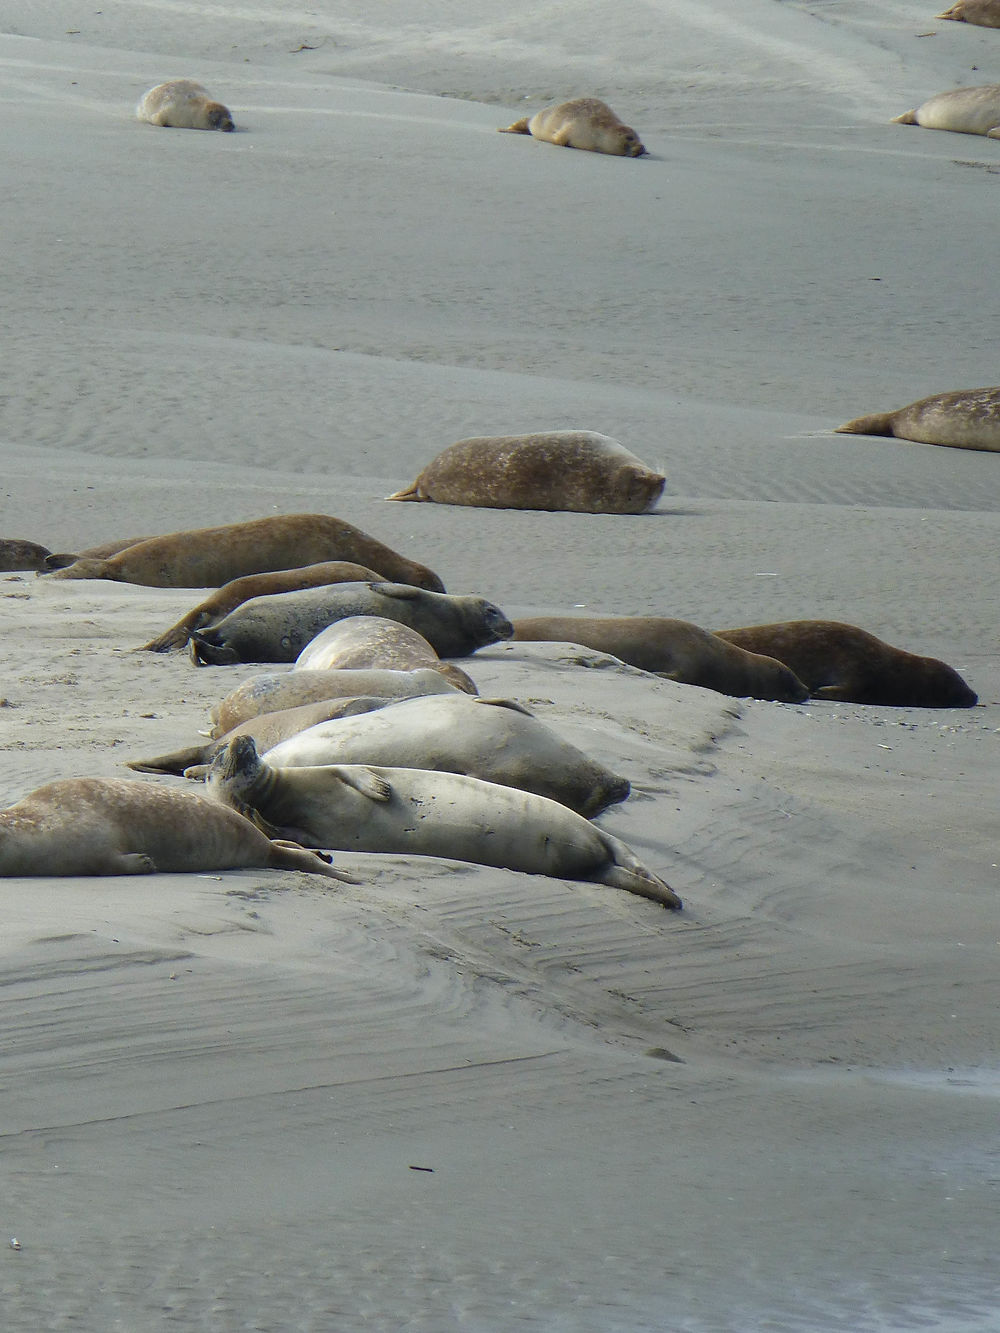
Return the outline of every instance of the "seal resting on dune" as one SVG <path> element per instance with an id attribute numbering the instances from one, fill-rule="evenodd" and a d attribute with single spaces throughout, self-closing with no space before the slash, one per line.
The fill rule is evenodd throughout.
<path id="1" fill-rule="evenodd" d="M 932 129 L 1000 138 L 1000 83 L 949 90 L 935 95 L 916 108 L 891 119 L 891 123 L 910 124 Z"/>
<path id="2" fill-rule="evenodd" d="M 786 664 L 817 698 L 876 705 L 928 707 L 973 707 L 978 697 L 954 669 L 939 659 L 916 655 L 887 644 L 865 630 L 846 623 L 822 620 L 799 620 L 716 631 L 717 636 L 747 651 L 769 655 Z"/>
<path id="3" fill-rule="evenodd" d="M 556 145 L 613 155 L 635 157 L 643 155 L 646 151 L 635 130 L 623 123 L 607 104 L 597 98 L 578 98 L 552 105 L 499 130 L 503 133 L 524 134 Z"/>
<path id="4" fill-rule="evenodd" d="M 300 870 L 349 882 L 357 882 L 296 842 L 272 840 L 235 811 L 206 800 L 196 793 L 137 781 L 86 777 L 53 781 L 0 812 L 0 876 L 91 876 L 203 871 L 261 867 Z"/>
<path id="5" fill-rule="evenodd" d="M 386 497 L 390 500 L 430 501 L 465 506 L 596 513 L 641 514 L 654 507 L 662 493 L 666 477 L 648 467 L 618 441 L 591 431 L 555 431 L 517 436 L 473 437 L 455 442 L 424 467 L 410 487 Z"/>
<path id="6" fill-rule="evenodd" d="M 233 740 L 214 760 L 207 778 L 209 794 L 288 836 L 293 828 L 305 844 L 332 849 L 434 856 L 531 873 L 608 884 L 677 910 L 682 902 L 669 886 L 641 864 L 626 845 L 566 807 L 541 796 L 456 774 L 392 767 L 345 765 L 278 769 L 262 762 L 250 737 Z"/>
<path id="7" fill-rule="evenodd" d="M 136 117 L 155 126 L 231 132 L 235 128 L 229 109 L 214 99 L 200 83 L 187 79 L 174 79 L 157 85 L 146 92 L 137 104 Z"/>
<path id="8" fill-rule="evenodd" d="M 893 411 L 862 416 L 836 428 L 834 432 L 894 437 L 924 443 L 949 447 L 1000 453 L 1000 387 L 986 387 L 977 389 L 944 392 L 919 400 Z"/>

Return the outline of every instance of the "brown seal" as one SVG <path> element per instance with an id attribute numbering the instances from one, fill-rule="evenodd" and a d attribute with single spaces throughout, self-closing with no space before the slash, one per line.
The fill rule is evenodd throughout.
<path id="1" fill-rule="evenodd" d="M 863 416 L 836 428 L 836 433 L 888 436 L 929 444 L 1000 453 L 1000 387 L 987 387 L 978 389 L 943 392 L 914 402 L 894 411 Z"/>
<path id="2" fill-rule="evenodd" d="M 97 578 L 156 587 L 217 587 L 244 576 L 333 561 L 347 561 L 377 570 L 384 577 L 434 591 L 444 591 L 442 582 L 433 572 L 403 556 L 344 520 L 323 514 L 290 514 L 266 517 L 218 527 L 170 533 L 132 545 L 106 559 L 83 558 L 48 575 L 60 579 Z"/>
<path id="3" fill-rule="evenodd" d="M 769 655 L 786 664 L 807 686 L 816 698 L 888 706 L 945 707 L 971 707 L 977 703 L 977 696 L 954 669 L 938 659 L 918 655 L 893 647 L 854 625 L 824 620 L 802 620 L 715 631 L 719 638 L 751 652 Z"/>
<path id="4" fill-rule="evenodd" d="M 728 695 L 789 702 L 803 702 L 810 692 L 791 670 L 775 658 L 726 645 L 719 651 L 720 638 L 694 624 L 676 619 L 653 617 L 588 617 L 556 616 L 514 620 L 514 641 L 555 641 L 579 644 L 614 656 L 628 664 L 681 683 L 701 686 Z"/>
<path id="5" fill-rule="evenodd" d="M 176 78 L 157 85 L 145 93 L 136 106 L 136 118 L 157 126 L 231 132 L 234 128 L 232 117 L 227 107 L 211 98 L 207 90 L 198 81 Z"/>
<path id="6" fill-rule="evenodd" d="M 45 569 L 47 560 L 51 554 L 46 547 L 24 539 L 0 539 L 0 572 L 37 572 Z"/>
<path id="7" fill-rule="evenodd" d="M 892 123 L 911 124 L 934 129 L 1000 138 L 1000 83 L 948 90 L 933 96 L 916 108 L 891 119 Z"/>
<path id="8" fill-rule="evenodd" d="M 944 12 L 935 16 L 936 18 L 957 21 L 992 28 L 1000 28 L 1000 0 L 958 0 L 960 1 Z"/>
<path id="9" fill-rule="evenodd" d="M 230 740 L 240 735 L 251 735 L 260 752 L 264 753 L 292 737 L 321 723 L 376 709 L 399 700 L 388 697 L 358 697 L 348 696 L 320 700 L 285 709 L 255 715 L 242 722 L 220 737 L 203 741 L 159 756 L 127 762 L 126 766 L 138 772 L 175 774 L 193 778 L 203 777 L 202 769 L 213 761 L 216 753 Z"/>
<path id="10" fill-rule="evenodd" d="M 331 561 L 299 568 L 252 575 L 230 581 L 214 592 L 164 633 L 143 646 L 145 650 L 161 652 L 184 648 L 192 632 L 215 623 L 244 602 L 255 597 L 342 582 L 380 579 L 381 573 L 360 565 L 344 561 Z"/>
<path id="11" fill-rule="evenodd" d="M 638 457 L 612 438 L 590 431 L 557 431 L 519 436 L 474 437 L 456 442 L 430 462 L 409 488 L 386 497 L 390 500 L 413 500 L 482 507 L 627 514 L 641 514 L 654 507 L 663 491 L 665 476 L 647 467 Z"/>
<path id="12" fill-rule="evenodd" d="M 635 157 L 643 155 L 646 151 L 636 132 L 622 122 L 607 104 L 597 98 L 578 98 L 553 105 L 515 122 L 498 132 L 524 134 L 556 145 L 613 155 Z"/>
<path id="13" fill-rule="evenodd" d="M 323 630 L 305 646 L 296 661 L 295 670 L 303 670 L 383 668 L 408 671 L 423 667 L 429 667 L 438 671 L 459 690 L 472 695 L 477 694 L 476 686 L 469 676 L 454 664 L 442 662 L 429 642 L 416 630 L 399 622 L 376 616 L 355 616 L 338 621 Z"/>
<path id="14" fill-rule="evenodd" d="M 337 698 L 369 696 L 404 698 L 441 693 L 452 693 L 455 689 L 437 670 L 423 668 L 407 671 L 381 669 L 363 670 L 334 669 L 328 670 L 296 670 L 279 673 L 264 673 L 251 676 L 211 709 L 212 735 L 218 737 L 259 714 L 294 708 L 310 703 Z"/>
<path id="15" fill-rule="evenodd" d="M 194 792 L 137 781 L 106 778 L 73 778 L 47 783 L 0 813 L 0 876 L 74 876 L 119 875 L 266 867 L 301 870 L 350 882 L 357 881 L 295 843 L 273 841 L 232 809 L 221 819 L 218 806 Z"/>

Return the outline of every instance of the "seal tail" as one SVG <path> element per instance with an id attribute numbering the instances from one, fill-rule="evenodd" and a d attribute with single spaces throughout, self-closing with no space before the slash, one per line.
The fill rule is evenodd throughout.
<path id="1" fill-rule="evenodd" d="M 835 428 L 835 433 L 845 433 L 880 436 L 893 436 L 894 432 L 892 424 L 894 413 L 879 413 L 857 418 Z"/>
<path id="2" fill-rule="evenodd" d="M 420 494 L 419 487 L 415 482 L 411 487 L 397 492 L 385 497 L 386 500 L 395 501 L 423 501 L 427 498 Z"/>
<path id="3" fill-rule="evenodd" d="M 890 123 L 913 124 L 918 124 L 917 117 L 917 110 L 913 109 L 891 119 Z"/>
<path id="4" fill-rule="evenodd" d="M 525 117 L 504 128 L 498 128 L 497 132 L 530 135 L 529 122 L 531 117 Z"/>
<path id="5" fill-rule="evenodd" d="M 152 758 L 126 762 L 126 766 L 135 771 L 147 773 L 161 773 L 182 775 L 188 767 L 205 763 L 209 751 L 214 751 L 214 744 L 203 744 L 185 748 L 169 754 Z"/>

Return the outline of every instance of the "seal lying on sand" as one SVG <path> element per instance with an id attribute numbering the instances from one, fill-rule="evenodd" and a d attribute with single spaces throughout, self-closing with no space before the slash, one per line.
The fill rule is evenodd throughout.
<path id="1" fill-rule="evenodd" d="M 580 98 L 567 101 L 542 109 L 530 117 L 523 118 L 498 132 L 524 134 L 557 145 L 614 155 L 635 157 L 643 155 L 646 151 L 637 134 L 632 128 L 622 123 L 608 105 L 596 98 Z"/>
<path id="2" fill-rule="evenodd" d="M 264 762 L 277 768 L 365 763 L 457 773 L 548 797 L 589 818 L 629 796 L 630 784 L 570 745 L 521 706 L 509 700 L 472 698 L 460 694 L 410 699 L 389 704 L 376 710 L 315 725 L 265 751 L 258 743 Z"/>
<path id="3" fill-rule="evenodd" d="M 953 89 L 934 95 L 917 108 L 892 118 L 892 123 L 913 124 L 927 128 L 979 135 L 994 138 L 1000 137 L 1000 84 Z"/>
<path id="4" fill-rule="evenodd" d="M 609 437 L 590 431 L 556 431 L 519 436 L 473 437 L 456 442 L 441 453 L 422 470 L 411 487 L 388 496 L 387 500 L 412 500 L 481 507 L 628 514 L 640 514 L 654 507 L 663 491 L 665 476 L 648 468 L 636 455 Z"/>
<path id="5" fill-rule="evenodd" d="M 353 669 L 374 668 L 410 670 L 427 666 L 438 671 L 458 689 L 474 696 L 477 692 L 476 686 L 469 676 L 454 664 L 442 662 L 428 641 L 417 631 L 404 624 L 378 616 L 353 616 L 336 622 L 323 630 L 310 641 L 298 656 L 294 665 L 295 670 Z"/>
<path id="6" fill-rule="evenodd" d="M 460 657 L 512 635 L 512 625 L 498 608 L 481 597 L 443 595 L 403 584 L 358 582 L 292 592 L 250 600 L 215 625 L 191 634 L 191 655 L 196 664 L 230 664 L 240 662 L 293 662 L 309 642 L 330 624 L 350 616 L 373 615 L 396 620 L 420 632 L 440 657 Z"/>
<path id="7" fill-rule="evenodd" d="M 944 12 L 935 16 L 937 18 L 965 22 L 976 25 L 993 28 L 1000 28 L 1000 0 L 958 0 L 960 1 Z"/>
<path id="8" fill-rule="evenodd" d="M 456 689 L 436 670 L 425 668 L 410 671 L 388 670 L 297 670 L 281 673 L 263 673 L 250 677 L 211 709 L 212 735 L 218 737 L 251 718 L 264 713 L 293 708 L 322 700 L 349 697 L 372 696 L 404 698 L 441 693 L 453 693 Z"/>
<path id="9" fill-rule="evenodd" d="M 193 80 L 177 79 L 159 84 L 145 93 L 136 107 L 136 115 L 139 119 L 157 126 L 233 132 L 234 124 L 228 108 L 213 99 L 202 85 Z"/>
<path id="10" fill-rule="evenodd" d="M 557 616 L 520 619 L 513 621 L 515 641 L 555 641 L 579 644 L 610 654 L 631 665 L 681 683 L 697 685 L 728 695 L 800 703 L 808 697 L 807 687 L 780 660 L 739 649 L 718 651 L 719 638 L 689 622 L 661 617 L 608 617 L 600 618 Z"/>
<path id="11" fill-rule="evenodd" d="M 385 576 L 379 572 L 348 561 L 331 561 L 297 568 L 252 575 L 230 581 L 214 592 L 163 634 L 143 646 L 145 650 L 161 652 L 183 648 L 194 630 L 202 629 L 216 622 L 245 602 L 255 597 L 350 581 L 377 580 Z"/>
<path id="12" fill-rule="evenodd" d="M 37 572 L 46 569 L 46 561 L 52 553 L 45 547 L 24 539 L 0 539 L 0 572 Z"/>
<path id="13" fill-rule="evenodd" d="M 894 411 L 863 416 L 836 428 L 836 433 L 890 436 L 923 443 L 974 450 L 1000 452 L 1000 387 L 988 387 L 979 389 L 944 392 L 914 402 Z"/>
<path id="14" fill-rule="evenodd" d="M 541 796 L 455 774 L 402 768 L 352 765 L 276 769 L 260 761 L 251 738 L 235 739 L 216 757 L 207 778 L 210 795 L 279 829 L 300 831 L 303 842 L 322 848 L 435 856 L 533 873 L 597 882 L 623 889 L 676 909 L 682 904 L 668 885 L 643 866 L 627 846 L 562 805 Z"/>
<path id="15" fill-rule="evenodd" d="M 802 620 L 716 631 L 717 636 L 750 652 L 769 655 L 786 664 L 817 698 L 876 705 L 930 707 L 971 707 L 977 703 L 977 696 L 954 669 L 939 659 L 915 655 L 891 646 L 854 625 L 824 620 Z"/>
<path id="16" fill-rule="evenodd" d="M 257 827 L 232 810 L 205 800 L 197 793 L 137 781 L 103 778 L 72 778 L 46 784 L 0 812 L 0 876 L 85 876 L 221 870 L 235 868 L 267 867 L 305 871 L 349 882 L 358 882 L 294 842 L 269 840 Z"/>

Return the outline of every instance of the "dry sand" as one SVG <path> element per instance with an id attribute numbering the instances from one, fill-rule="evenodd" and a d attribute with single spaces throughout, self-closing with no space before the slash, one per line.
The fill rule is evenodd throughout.
<path id="1" fill-rule="evenodd" d="M 513 696 L 634 782 L 634 796 L 601 818 L 685 897 L 680 916 L 614 890 L 438 862 L 344 856 L 356 889 L 276 872 L 2 883 L 0 1307 L 5 1328 L 608 1333 L 769 1330 L 996 1329 L 998 1002 L 999 457 L 831 434 L 837 423 L 938 391 L 996 383 L 998 142 L 888 124 L 936 90 L 1000 79 L 1000 33 L 932 20 L 934 4 L 739 0 L 532 4 L 419 3 L 279 5 L 7 0 L 0 15 L 0 230 L 3 246 L 0 532 L 59 548 L 276 512 L 321 509 L 347 518 L 514 615 L 567 609 L 680 616 L 710 627 L 801 617 L 840 618 L 957 666 L 981 695 L 974 711 L 735 701 L 545 645 L 498 646 L 465 663 L 483 692 Z M 4 575 L 0 802 L 63 774 L 120 774 L 122 760 L 186 743 L 243 671 L 131 651 L 198 601 L 198 594 Z M 560 428 L 607 432 L 670 477 L 659 512 L 638 519 L 384 504 L 443 446 L 462 436 Z M 495 128 L 553 99 L 599 95 L 640 132 L 651 156 L 623 161 L 498 135 Z M 142 91 L 167 77 L 196 77 L 235 113 L 234 135 L 157 130 L 131 118 Z"/>

